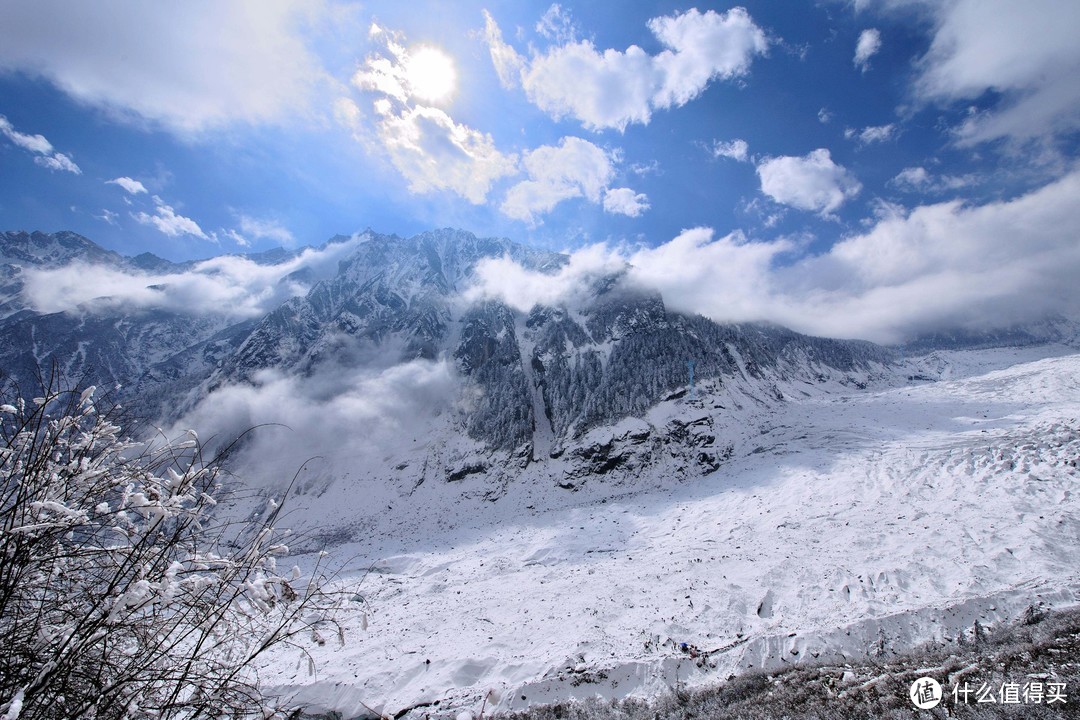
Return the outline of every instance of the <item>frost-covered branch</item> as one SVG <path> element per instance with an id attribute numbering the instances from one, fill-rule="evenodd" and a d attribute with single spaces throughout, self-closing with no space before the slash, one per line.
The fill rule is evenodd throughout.
<path id="1" fill-rule="evenodd" d="M 252 661 L 268 649 L 333 624 L 338 598 L 324 590 L 326 579 L 318 567 L 306 581 L 296 567 L 280 574 L 276 563 L 287 551 L 274 525 L 275 511 L 254 528 L 220 521 L 212 514 L 220 489 L 219 468 L 204 458 L 196 436 L 149 446 L 126 440 L 111 413 L 98 411 L 93 387 L 80 392 L 48 390 L 32 401 L 5 397 L 0 404 L 0 715 L 28 719 L 70 717 L 122 718 L 268 717 L 276 708 L 260 694 Z"/>

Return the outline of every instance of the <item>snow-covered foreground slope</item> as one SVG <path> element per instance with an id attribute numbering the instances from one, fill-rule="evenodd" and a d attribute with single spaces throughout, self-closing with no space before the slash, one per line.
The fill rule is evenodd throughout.
<path id="1" fill-rule="evenodd" d="M 296 651 L 271 658 L 264 680 L 291 692 L 311 709 L 337 710 L 349 718 L 374 710 L 388 714 L 438 699 L 440 712 L 462 707 L 478 710 L 483 696 L 494 687 L 500 709 L 575 696 L 649 694 L 683 682 L 717 682 L 742 668 L 780 665 L 844 653 L 863 656 L 883 642 L 896 648 L 934 637 L 956 637 L 962 628 L 1015 616 L 1030 603 L 1074 604 L 1080 594 L 1080 354 L 1033 360 L 1029 350 L 941 354 L 911 365 L 950 379 L 876 391 L 839 388 L 802 397 L 791 387 L 783 388 L 787 401 L 734 415 L 705 393 L 695 401 L 698 414 L 712 418 L 722 446 L 730 435 L 735 455 L 712 474 L 681 481 L 668 480 L 659 465 L 638 485 L 607 487 L 597 479 L 568 492 L 533 465 L 494 502 L 465 499 L 410 507 L 406 533 L 333 551 L 363 553 L 355 568 L 379 558 L 358 588 L 371 610 L 364 630 L 359 612 L 346 622 L 346 644 L 311 648 L 319 672 L 312 677 Z M 699 663 L 674 646 L 684 641 L 710 653 L 708 663 Z M 678 401 L 659 406 L 647 421 L 661 423 Z M 394 526 L 394 510 L 389 506 L 384 525 Z M 677 408 L 685 420 L 696 406 Z"/>

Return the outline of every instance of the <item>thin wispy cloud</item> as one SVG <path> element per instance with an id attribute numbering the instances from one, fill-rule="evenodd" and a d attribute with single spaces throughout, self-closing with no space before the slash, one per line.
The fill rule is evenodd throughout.
<path id="1" fill-rule="evenodd" d="M 114 184 L 119 186 L 131 195 L 144 194 L 148 192 L 145 186 L 141 182 L 125 176 L 121 176 L 111 180 L 106 181 L 106 184 Z"/>
<path id="2" fill-rule="evenodd" d="M 749 145 L 745 140 L 739 139 L 735 139 L 730 141 L 714 141 L 712 148 L 713 156 L 718 158 L 722 157 L 731 159 L 741 162 L 749 162 Z"/>
<path id="3" fill-rule="evenodd" d="M 138 223 L 156 228 L 160 232 L 169 237 L 174 238 L 187 235 L 206 240 L 211 240 L 195 220 L 177 213 L 172 206 L 168 205 L 159 196 L 153 196 L 154 207 L 152 213 L 141 211 L 131 213 L 131 217 Z"/>
<path id="4" fill-rule="evenodd" d="M 238 216 L 239 228 L 239 233 L 248 238 L 256 240 L 266 239 L 288 247 L 295 245 L 296 240 L 292 232 L 277 221 L 272 219 L 260 219 L 242 213 Z"/>
<path id="5" fill-rule="evenodd" d="M 305 294 L 311 287 L 295 279 L 297 271 L 307 269 L 313 277 L 326 277 L 335 270 L 339 261 L 354 249 L 360 238 L 354 238 L 346 242 L 334 243 L 320 250 L 307 248 L 288 260 L 275 264 L 261 264 L 242 256 L 226 255 L 195 263 L 188 268 L 174 272 L 150 273 L 119 269 L 113 266 L 78 263 L 57 268 L 28 269 L 24 272 L 26 295 L 37 312 L 87 312 L 125 310 L 166 309 L 183 314 L 211 314 L 240 319 L 256 317 L 275 308 L 288 298 Z"/>
<path id="6" fill-rule="evenodd" d="M 858 130 L 851 128 L 847 128 L 844 133 L 846 139 L 854 140 L 863 145 L 887 141 L 893 139 L 897 133 L 897 126 L 893 123 L 877 126 L 868 126 Z"/>
<path id="7" fill-rule="evenodd" d="M 81 170 L 69 156 L 56 150 L 46 138 L 39 134 L 28 134 L 17 131 L 9 120 L 4 116 L 0 114 L 0 133 L 13 144 L 33 154 L 33 162 L 49 170 L 57 170 L 81 175 Z"/>

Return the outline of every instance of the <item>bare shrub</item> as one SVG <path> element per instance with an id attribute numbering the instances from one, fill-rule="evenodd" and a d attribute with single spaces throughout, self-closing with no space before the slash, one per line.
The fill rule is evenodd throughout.
<path id="1" fill-rule="evenodd" d="M 92 387 L 82 392 L 59 390 L 55 378 L 39 397 L 27 402 L 7 389 L 0 403 L 0 714 L 10 718 L 126 718 L 271 717 L 283 710 L 261 693 L 254 661 L 270 648 L 298 641 L 300 634 L 341 633 L 333 618 L 341 596 L 324 591 L 327 576 L 318 566 L 305 578 L 297 567 L 279 572 L 278 560 L 288 552 L 275 525 L 280 510 L 273 506 L 255 524 L 218 521 L 213 511 L 220 488 L 220 465 L 206 458 L 194 433 L 178 441 L 144 445 L 124 439 L 114 410 L 99 412 Z"/>

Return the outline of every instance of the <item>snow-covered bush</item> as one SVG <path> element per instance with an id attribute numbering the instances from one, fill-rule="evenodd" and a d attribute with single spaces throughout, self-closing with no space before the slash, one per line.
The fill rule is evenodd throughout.
<path id="1" fill-rule="evenodd" d="M 205 460 L 194 432 L 182 441 L 147 446 L 125 440 L 112 412 L 98 412 L 92 387 L 82 393 L 50 390 L 34 400 L 0 399 L 0 718 L 172 718 L 273 716 L 278 708 L 260 693 L 254 660 L 271 647 L 334 628 L 335 596 L 323 590 L 326 579 L 318 567 L 305 580 L 297 567 L 279 573 L 276 560 L 287 551 L 274 527 L 276 509 L 259 522 L 238 524 L 216 520 L 213 510 L 221 476 L 218 464 Z"/>

